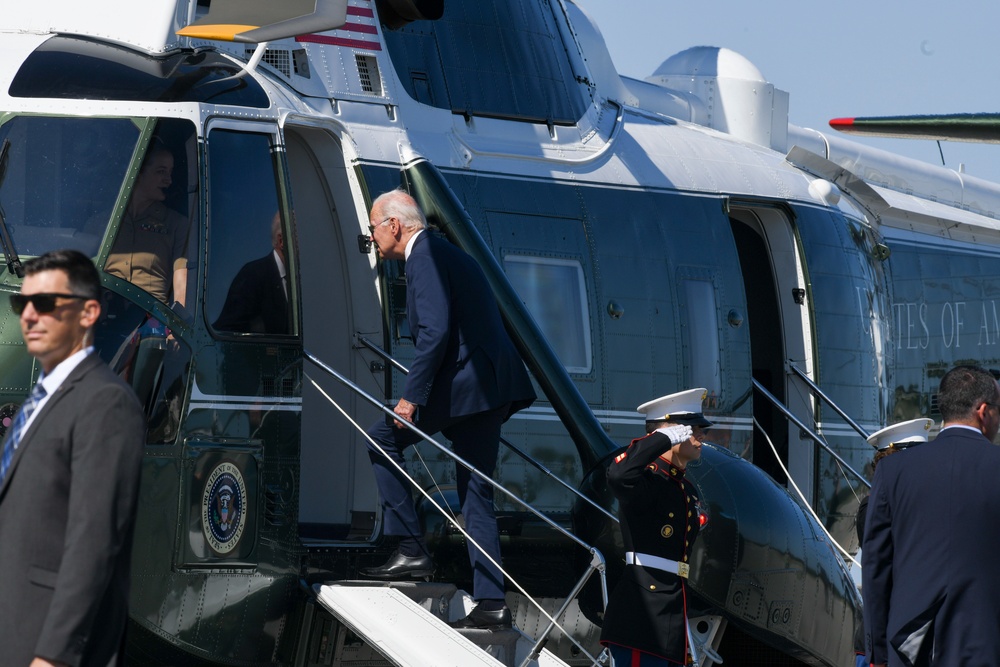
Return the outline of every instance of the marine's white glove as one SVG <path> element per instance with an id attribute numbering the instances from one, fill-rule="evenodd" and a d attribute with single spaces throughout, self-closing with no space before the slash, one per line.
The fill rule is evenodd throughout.
<path id="1" fill-rule="evenodd" d="M 656 432 L 662 433 L 670 439 L 672 445 L 676 445 L 689 439 L 693 432 L 691 426 L 687 425 L 671 425 L 656 429 Z"/>

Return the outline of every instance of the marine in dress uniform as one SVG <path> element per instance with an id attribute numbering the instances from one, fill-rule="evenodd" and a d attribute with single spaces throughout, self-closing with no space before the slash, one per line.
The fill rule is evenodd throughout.
<path id="1" fill-rule="evenodd" d="M 124 279 L 145 290 L 164 303 L 171 304 L 171 298 L 180 305 L 184 305 L 186 293 L 187 267 L 186 249 L 189 230 L 189 219 L 164 205 L 167 188 L 171 187 L 174 161 L 172 152 L 159 142 L 154 142 L 147 154 L 135 183 L 132 196 L 122 218 L 121 224 L 104 268 L 107 273 Z"/>
<path id="2" fill-rule="evenodd" d="M 633 440 L 626 450 L 615 458 L 608 470 L 608 484 L 618 499 L 626 565 L 623 575 L 611 595 L 603 623 L 601 643 L 610 647 L 617 667 L 644 667 L 651 665 L 685 664 L 688 651 L 685 588 L 690 550 L 699 531 L 698 498 L 696 487 L 685 477 L 685 464 L 700 457 L 701 431 L 713 424 L 700 413 L 707 390 L 699 388 L 663 397 L 642 405 L 637 410 L 646 416 L 647 436 Z"/>

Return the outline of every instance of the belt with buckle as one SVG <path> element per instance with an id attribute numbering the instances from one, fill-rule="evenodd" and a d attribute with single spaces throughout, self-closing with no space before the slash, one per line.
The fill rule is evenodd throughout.
<path id="1" fill-rule="evenodd" d="M 656 569 L 677 575 L 683 578 L 688 578 L 690 567 L 688 563 L 680 562 L 648 554 L 636 552 L 626 552 L 625 557 L 626 563 Z"/>

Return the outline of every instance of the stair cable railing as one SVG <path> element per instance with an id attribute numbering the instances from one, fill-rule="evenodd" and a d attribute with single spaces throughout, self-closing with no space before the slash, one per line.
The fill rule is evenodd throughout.
<path id="1" fill-rule="evenodd" d="M 861 484 L 870 489 L 872 484 L 834 451 L 822 436 L 806 425 L 783 404 L 780 400 L 755 379 L 751 381 L 754 388 L 762 395 L 790 422 L 798 427 L 806 435 L 815 442 L 831 456 L 845 472 L 850 472 Z M 754 418 L 753 423 L 763 435 L 791 486 L 809 513 L 823 532 L 837 548 L 845 559 L 860 567 L 859 563 L 833 537 L 824 525 L 782 461 L 775 445 L 760 423 Z M 828 396 L 799 368 L 793 363 L 789 362 L 788 366 L 794 375 L 803 380 L 813 395 L 821 400 L 834 410 L 845 422 L 863 438 L 868 438 L 868 433 L 859 425 Z"/>
<path id="2" fill-rule="evenodd" d="M 553 529 L 591 554 L 591 561 L 587 570 L 564 601 L 563 605 L 552 615 L 536 600 L 476 542 L 456 520 L 429 494 L 367 434 L 366 430 L 351 417 L 313 378 L 309 377 L 309 381 L 319 392 L 378 451 L 437 509 L 464 538 L 484 555 L 539 611 L 549 622 L 520 667 L 528 667 L 539 655 L 554 629 L 560 630 L 594 666 L 605 664 L 606 649 L 598 658 L 591 655 L 556 619 L 560 618 L 594 573 L 599 573 L 603 605 L 607 605 L 606 562 L 599 549 L 584 542 L 525 501 L 480 471 L 442 444 L 410 422 L 401 421 L 402 424 L 450 458 L 484 480 L 497 490 L 522 506 Z M 304 350 L 304 356 L 320 369 L 391 418 L 397 417 L 394 412 L 349 379 L 309 352 Z"/>
<path id="3" fill-rule="evenodd" d="M 862 474 L 857 471 L 832 449 L 822 436 L 809 427 L 795 415 L 776 397 L 755 379 L 752 379 L 753 387 L 759 391 L 763 396 L 791 422 L 829 454 L 847 471 L 851 473 L 864 485 L 870 489 L 871 484 Z"/>
<path id="4" fill-rule="evenodd" d="M 775 445 L 770 437 L 757 420 L 753 418 L 754 425 L 760 430 L 774 455 L 777 462 L 797 496 L 801 502 L 801 506 L 811 515 L 817 525 L 827 537 L 831 543 L 835 545 L 844 558 L 859 566 L 860 565 L 847 550 L 842 547 L 826 528 L 813 508 L 806 498 L 804 494 L 795 482 L 788 469 L 782 461 Z"/>
<path id="5" fill-rule="evenodd" d="M 561 486 L 579 499 L 585 502 L 611 520 L 618 523 L 618 518 L 562 479 L 543 464 L 501 436 L 500 442 L 523 460 L 541 472 L 548 478 Z M 356 338 L 359 343 L 389 363 L 395 368 L 405 375 L 409 372 L 406 367 L 375 343 L 363 335 L 358 334 Z"/>
<path id="6" fill-rule="evenodd" d="M 829 406 L 850 426 L 863 438 L 867 439 L 869 433 L 859 425 L 829 397 L 808 376 L 805 372 L 792 362 L 788 362 L 789 369 L 807 385 L 816 397 L 820 398 Z"/>
<path id="7" fill-rule="evenodd" d="M 570 485 L 563 480 L 541 463 L 501 436 L 500 442 L 528 463 L 556 482 L 570 493 L 591 506 L 616 523 L 621 523 L 618 518 Z M 405 375 L 409 373 L 408 368 L 371 340 L 360 334 L 356 334 L 356 341 L 377 355 Z M 688 638 L 688 644 L 693 667 L 700 666 L 699 652 L 703 652 L 707 648 L 696 643 L 693 634 L 688 624 L 686 631 Z M 580 592 L 576 589 L 567 599 L 567 604 Z M 604 604 L 607 605 L 607 594 L 604 590 Z M 433 480 L 425 463 L 424 467 Z M 578 589 L 582 589 L 582 582 Z M 562 611 L 555 617 L 561 615 Z"/>

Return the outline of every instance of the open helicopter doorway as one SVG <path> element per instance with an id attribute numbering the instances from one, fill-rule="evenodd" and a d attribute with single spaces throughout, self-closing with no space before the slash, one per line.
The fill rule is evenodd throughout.
<path id="1" fill-rule="evenodd" d="M 360 229 L 355 195 L 339 141 L 326 130 L 288 124 L 284 129 L 291 197 L 294 213 L 301 285 L 301 329 L 304 349 L 375 396 L 382 394 L 365 359 L 354 348 L 355 331 L 381 331 L 381 314 L 369 256 L 358 253 L 357 235 Z M 304 358 L 300 457 L 296 463 L 299 471 L 298 496 L 299 533 L 304 542 L 315 543 L 348 540 L 369 540 L 374 532 L 376 498 L 364 439 L 330 399 L 363 427 L 375 419 L 377 411 L 329 375 Z"/>
<path id="2" fill-rule="evenodd" d="M 812 405 L 810 395 L 799 392 L 787 369 L 788 361 L 810 371 L 813 357 L 804 273 L 791 221 L 784 210 L 767 206 L 738 207 L 734 205 L 730 211 L 731 226 L 738 251 L 746 294 L 747 318 L 750 329 L 752 377 L 807 424 L 812 420 Z M 787 469 L 807 498 L 812 498 L 813 480 L 812 467 L 813 447 L 800 439 L 798 429 L 761 393 L 755 391 L 753 400 L 754 430 L 753 462 L 779 483 L 787 486 Z"/>

